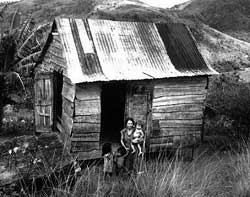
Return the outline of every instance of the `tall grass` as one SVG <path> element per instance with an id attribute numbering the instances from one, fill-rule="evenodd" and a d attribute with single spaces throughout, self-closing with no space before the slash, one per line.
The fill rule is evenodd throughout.
<path id="1" fill-rule="evenodd" d="M 250 196 L 250 148 L 244 148 L 242 153 L 237 153 L 235 157 L 236 158 L 231 158 L 232 164 L 232 165 L 234 168 L 234 179 L 235 177 L 234 187 L 235 191 L 238 195 L 239 196 Z"/>
<path id="2" fill-rule="evenodd" d="M 72 173 L 64 174 L 64 176 L 53 177 L 57 180 L 53 181 L 51 176 L 48 176 L 49 184 L 45 185 L 44 189 L 50 190 L 50 192 L 40 191 L 39 194 L 48 194 L 54 196 L 67 196 L 80 197 L 89 196 L 100 197 L 104 196 L 135 197 L 140 196 L 151 197 L 174 196 L 190 196 L 194 197 L 207 196 L 250 196 L 250 146 L 244 145 L 244 148 L 240 152 L 232 151 L 211 153 L 205 152 L 195 157 L 194 161 L 182 161 L 175 159 L 170 160 L 166 159 L 152 159 L 144 163 L 141 170 L 143 173 L 129 177 L 120 177 L 114 176 L 107 180 L 103 179 L 102 165 L 92 165 L 82 170 L 80 176 L 73 175 L 77 180 L 75 185 L 66 182 L 76 181 L 72 179 Z M 28 196 L 37 196 L 38 192 L 34 188 Z M 71 177 L 67 179 L 67 175 Z"/>
<path id="3" fill-rule="evenodd" d="M 161 161 L 153 160 L 144 164 L 144 173 L 130 178 L 113 177 L 108 181 L 104 181 L 100 165 L 85 169 L 82 176 L 77 182 L 74 189 L 73 194 L 74 197 L 87 196 L 120 196 L 124 197 L 139 196 L 153 197 L 172 196 L 250 196 L 250 149 L 246 149 L 240 153 L 234 153 L 230 152 L 224 153 L 216 153 L 211 156 L 204 154 L 200 156 L 191 162 L 186 162 L 174 160 L 170 161 Z"/>

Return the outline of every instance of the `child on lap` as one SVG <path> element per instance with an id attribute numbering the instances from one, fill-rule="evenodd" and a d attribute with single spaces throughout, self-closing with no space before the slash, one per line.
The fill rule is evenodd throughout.
<path id="1" fill-rule="evenodd" d="M 135 147 L 136 145 L 139 151 L 139 155 L 140 155 L 144 152 L 142 152 L 144 140 L 144 133 L 142 129 L 142 124 L 143 123 L 139 122 L 137 123 L 136 124 L 135 131 L 134 131 L 132 139 L 131 147 L 133 151 L 131 152 L 134 153 L 135 151 Z"/>

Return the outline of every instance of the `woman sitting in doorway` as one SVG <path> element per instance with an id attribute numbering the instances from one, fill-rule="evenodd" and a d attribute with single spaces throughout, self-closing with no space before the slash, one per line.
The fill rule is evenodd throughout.
<path id="1" fill-rule="evenodd" d="M 129 175 L 130 174 L 135 170 L 136 170 L 138 163 L 137 165 L 138 157 L 138 152 L 142 153 L 141 152 L 141 150 L 136 147 L 136 148 L 134 147 L 132 143 L 135 138 L 134 134 L 135 130 L 134 125 L 135 127 L 135 123 L 133 119 L 132 118 L 128 118 L 125 123 L 126 123 L 126 129 L 125 127 L 122 131 L 121 129 L 121 145 L 125 148 L 127 152 L 127 156 L 125 157 L 124 166 L 128 171 Z M 142 124 L 137 125 L 140 126 L 142 126 Z"/>
<path id="2" fill-rule="evenodd" d="M 134 126 L 135 122 L 134 122 L 133 118 L 127 118 L 125 124 L 126 126 L 127 127 L 122 130 L 121 131 L 121 145 L 125 148 L 127 152 L 127 156 L 125 157 L 124 166 L 128 171 L 128 173 L 132 173 L 132 172 L 134 169 L 134 165 L 135 155 L 131 152 L 133 152 L 132 147 L 131 147 L 134 130 Z"/>

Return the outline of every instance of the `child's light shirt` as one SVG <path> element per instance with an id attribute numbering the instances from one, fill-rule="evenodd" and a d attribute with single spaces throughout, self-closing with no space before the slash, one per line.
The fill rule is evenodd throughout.
<path id="1" fill-rule="evenodd" d="M 144 136 L 144 134 L 142 130 L 137 130 L 137 128 L 133 134 L 132 144 L 133 143 L 138 143 L 143 142 Z"/>
<path id="2" fill-rule="evenodd" d="M 108 153 L 103 156 L 104 158 L 104 166 L 103 171 L 106 172 L 110 172 L 110 174 L 113 170 L 113 157 L 112 153 Z"/>

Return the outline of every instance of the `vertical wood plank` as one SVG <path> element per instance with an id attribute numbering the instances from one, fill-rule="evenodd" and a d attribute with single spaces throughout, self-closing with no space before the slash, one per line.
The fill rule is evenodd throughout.
<path id="1" fill-rule="evenodd" d="M 53 86 L 51 82 L 52 78 L 51 79 L 52 75 L 49 73 L 42 73 L 38 75 L 36 75 L 34 87 L 35 87 L 35 120 L 36 130 L 40 132 L 48 132 L 52 130 L 52 126 L 53 122 L 52 117 L 53 119 L 53 112 L 52 108 L 53 104 L 52 97 L 53 99 Z"/>

